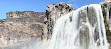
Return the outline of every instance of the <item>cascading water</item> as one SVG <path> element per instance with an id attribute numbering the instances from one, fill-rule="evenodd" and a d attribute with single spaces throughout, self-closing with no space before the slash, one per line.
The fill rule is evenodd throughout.
<path id="1" fill-rule="evenodd" d="M 84 6 L 62 17 L 57 20 L 55 25 L 54 28 L 52 38 L 50 42 L 51 43 L 47 43 L 47 41 L 45 40 L 39 42 L 39 41 L 34 42 L 32 41 L 33 42 L 31 45 L 29 42 L 27 46 L 26 42 L 24 46 L 24 44 L 16 47 L 7 47 L 3 49 L 108 49 L 109 45 L 107 42 L 106 37 L 106 33 L 105 29 L 104 22 L 101 9 L 101 6 L 97 4 L 94 4 L 90 5 Z"/>
<path id="2" fill-rule="evenodd" d="M 77 10 L 73 11 L 70 13 L 62 17 L 57 20 L 55 25 L 54 28 L 52 38 L 50 43 L 48 49 L 108 49 L 108 45 L 110 44 L 107 43 L 106 34 L 104 23 L 103 17 L 101 9 L 101 6 L 97 4 L 94 4 L 90 5 L 84 6 L 80 8 Z"/>

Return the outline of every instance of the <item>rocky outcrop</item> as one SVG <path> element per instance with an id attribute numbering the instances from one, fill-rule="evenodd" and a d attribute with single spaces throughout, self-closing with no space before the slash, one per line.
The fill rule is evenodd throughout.
<path id="1" fill-rule="evenodd" d="M 101 5 L 104 18 L 105 22 L 104 20 L 106 26 L 107 38 L 110 44 L 111 42 L 111 2 L 107 1 L 105 2 L 100 3 L 100 5 Z"/>
<path id="2" fill-rule="evenodd" d="M 46 14 L 45 12 L 38 12 L 28 11 L 20 12 L 22 11 L 11 12 L 7 13 L 7 19 L 0 20 L 0 48 L 3 47 L 9 47 L 7 48 L 12 47 L 18 45 L 20 45 L 26 42 L 31 41 L 36 41 L 34 40 L 39 41 L 47 40 L 47 41 L 51 38 L 52 34 L 52 29 L 53 31 L 54 24 L 58 18 L 59 18 L 65 14 L 66 14 L 72 11 L 73 10 L 74 10 L 73 6 L 70 4 L 62 3 L 58 3 L 60 4 L 53 5 L 55 4 L 47 6 L 46 10 Z M 17 49 L 20 49 L 18 48 L 16 47 L 16 48 L 13 48 L 15 49 L 17 48 Z"/>
<path id="3" fill-rule="evenodd" d="M 47 20 L 48 29 L 47 27 L 48 31 L 48 36 L 51 36 L 47 38 L 50 39 L 52 34 L 52 30 L 57 19 L 66 14 L 74 10 L 73 6 L 70 4 L 62 3 L 57 4 L 55 5 L 56 4 L 50 5 L 48 5 L 46 9 L 46 14 L 48 22 Z"/>
<path id="4" fill-rule="evenodd" d="M 104 0 L 107 2 L 111 2 L 111 0 Z"/>
<path id="5" fill-rule="evenodd" d="M 43 23 L 45 18 L 45 12 L 39 12 L 27 11 L 22 12 L 18 11 L 14 12 L 11 12 L 7 13 L 7 19 L 17 18 L 22 19 L 24 18 L 33 19 L 38 22 Z M 27 19 L 26 21 L 28 21 Z M 30 20 L 29 19 L 29 21 L 30 21 Z"/>
<path id="6" fill-rule="evenodd" d="M 31 40 L 32 42 L 32 38 L 34 41 L 36 37 L 37 40 L 41 40 L 40 41 L 44 38 L 44 40 L 47 32 L 47 26 L 48 25 L 44 24 L 45 17 L 45 13 L 41 12 L 41 13 L 28 11 L 22 12 L 17 12 L 19 11 L 16 12 L 11 12 L 7 13 L 7 19 L 1 20 L 0 21 L 0 47 L 12 46 L 19 45 L 22 43 L 26 42 Z"/>
<path id="7" fill-rule="evenodd" d="M 43 39 L 46 40 L 50 40 L 50 39 L 52 36 L 52 32 L 54 25 L 56 22 L 56 20 L 62 16 L 63 16 L 70 12 L 74 10 L 73 6 L 70 4 L 62 3 L 58 3 L 60 4 L 56 4 L 48 5 L 46 9 L 46 13 L 44 12 L 38 12 L 28 11 L 20 12 L 22 11 L 11 12 L 7 13 L 7 19 L 0 20 L 0 49 L 3 47 L 8 47 L 13 46 L 11 47 L 18 45 L 20 45 L 28 41 L 33 41 L 37 40 L 38 41 L 42 41 Z M 110 36 L 111 34 L 111 11 L 110 13 L 111 9 L 111 2 L 103 2 L 99 4 L 102 6 L 103 14 L 105 20 L 106 28 L 108 28 L 107 31 L 108 29 L 107 33 L 107 36 Z M 96 21 L 92 22 L 94 21 L 89 22 L 92 24 L 93 27 L 93 23 Z M 110 37 L 108 37 L 109 41 L 110 42 L 111 42 Z M 90 15 L 91 13 L 89 9 Z M 92 19 L 94 18 L 92 17 L 91 17 Z M 84 15 L 79 15 L 82 16 Z M 97 38 L 99 37 L 94 37 Z M 82 10 L 81 12 L 83 12 Z"/>

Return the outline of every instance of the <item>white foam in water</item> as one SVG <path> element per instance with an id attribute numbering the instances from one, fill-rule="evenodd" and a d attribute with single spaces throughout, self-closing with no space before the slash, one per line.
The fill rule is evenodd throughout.
<path id="1" fill-rule="evenodd" d="M 54 28 L 52 38 L 50 42 L 51 43 L 47 43 L 40 41 L 42 42 L 34 42 L 34 44 L 30 44 L 27 46 L 22 46 L 22 45 L 16 48 L 15 47 L 13 48 L 14 47 L 10 48 L 5 48 L 8 49 L 22 49 L 20 48 L 25 49 L 108 49 L 109 45 L 106 38 L 106 33 L 105 28 L 104 21 L 102 13 L 101 6 L 97 4 L 94 4 L 90 5 L 84 6 L 76 10 L 71 12 L 68 14 L 64 16 L 63 16 L 57 20 L 55 25 Z M 92 11 L 90 11 L 91 9 L 92 7 Z M 90 10 L 89 11 L 89 12 L 86 11 Z M 94 25 L 94 26 L 92 25 L 93 23 Z M 91 17 L 92 16 L 94 17 Z"/>
<path id="2" fill-rule="evenodd" d="M 104 21 L 102 13 L 101 6 L 97 4 L 94 4 L 90 5 L 84 6 L 74 11 L 73 11 L 70 13 L 64 16 L 63 16 L 57 20 L 55 25 L 54 28 L 52 38 L 50 43 L 48 49 L 108 49 L 109 45 L 106 38 L 106 33 L 105 28 Z M 94 27 L 90 25 L 89 21 L 87 20 L 89 19 L 86 19 L 86 23 L 82 22 L 80 22 L 81 23 L 87 26 L 89 30 L 88 35 L 90 36 L 85 38 L 89 38 L 88 40 L 89 42 L 82 41 L 85 43 L 83 43 L 81 44 L 80 29 L 85 26 L 79 26 L 79 22 L 80 20 L 79 19 L 79 13 L 82 9 L 83 11 L 88 7 L 90 8 L 91 7 L 95 10 L 96 14 L 96 16 L 95 16 L 97 19 L 96 23 Z M 94 40 L 95 33 L 94 30 L 97 29 L 98 29 L 98 35 L 95 35 L 100 37 L 95 41 Z M 84 30 L 86 29 L 81 29 Z M 85 40 L 84 38 L 83 40 Z"/>

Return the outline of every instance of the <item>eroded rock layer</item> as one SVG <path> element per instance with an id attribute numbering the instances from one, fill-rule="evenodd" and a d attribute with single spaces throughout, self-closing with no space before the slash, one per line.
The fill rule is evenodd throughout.
<path id="1" fill-rule="evenodd" d="M 108 42 L 111 43 L 111 2 L 109 1 L 105 1 L 107 2 L 98 3 L 101 5 L 103 14 L 105 24 L 107 35 Z"/>
<path id="2" fill-rule="evenodd" d="M 0 21 L 0 47 L 13 46 L 18 45 L 24 42 L 32 40 L 33 38 L 37 38 L 39 40 L 43 40 L 41 39 L 45 38 L 45 34 L 47 33 L 47 26 L 48 25 L 44 24 L 45 13 L 41 12 L 42 13 L 34 12 L 30 11 L 29 13 L 29 11 L 21 12 L 16 11 L 18 12 L 11 12 L 7 13 L 7 19 L 1 20 Z"/>
<path id="3" fill-rule="evenodd" d="M 55 5 L 56 4 L 50 5 L 48 5 L 46 9 L 46 13 L 48 24 L 47 23 L 48 27 L 47 30 L 48 28 L 48 35 L 49 37 L 48 38 L 50 39 L 52 35 L 52 30 L 57 19 L 61 17 L 61 16 L 65 16 L 64 15 L 69 13 L 70 12 L 74 10 L 73 6 L 70 4 L 62 3 L 57 4 Z"/>
<path id="4" fill-rule="evenodd" d="M 55 4 L 47 6 L 46 10 L 46 14 L 45 12 L 41 12 L 25 11 L 21 12 L 21 11 L 12 12 L 8 12 L 7 14 L 7 18 L 2 20 L 0 20 L 0 48 L 6 47 L 4 48 L 8 49 L 6 48 L 15 49 L 19 49 L 21 48 L 19 47 L 24 45 L 24 42 L 26 46 L 27 45 L 26 43 L 36 41 L 43 41 L 43 40 L 47 41 L 51 39 L 53 27 L 57 19 L 64 15 L 65 14 L 66 14 L 72 11 L 73 10 L 74 10 L 73 6 L 70 4 L 62 3 L 58 3 L 60 4 Z"/>

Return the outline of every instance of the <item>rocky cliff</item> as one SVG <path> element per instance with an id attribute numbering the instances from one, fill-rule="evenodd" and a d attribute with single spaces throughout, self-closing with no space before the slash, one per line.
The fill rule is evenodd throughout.
<path id="1" fill-rule="evenodd" d="M 62 3 L 58 3 L 60 4 L 56 4 L 48 5 L 46 9 L 46 12 L 41 12 L 25 11 L 21 12 L 21 11 L 12 12 L 8 12 L 7 14 L 7 18 L 2 20 L 0 20 L 0 48 L 9 47 L 13 46 L 20 45 L 28 41 L 30 42 L 31 41 L 44 41 L 42 40 L 48 41 L 48 40 L 50 41 L 51 36 L 52 38 L 52 31 L 55 23 L 57 19 L 74 10 L 73 6 L 70 4 Z M 110 38 L 111 40 L 111 11 L 110 13 L 111 9 L 111 2 L 103 2 L 99 4 L 101 5 L 103 12 L 102 10 L 105 21 L 107 33 L 107 37 L 109 42 L 111 42 Z M 20 49 L 19 47 L 18 49 Z"/>
<path id="2" fill-rule="evenodd" d="M 50 39 L 52 35 L 52 31 L 54 24 L 58 18 L 59 18 L 65 14 L 66 14 L 72 11 L 73 10 L 74 10 L 73 6 L 70 4 L 62 3 L 58 3 L 60 4 L 51 5 L 47 6 L 46 10 L 46 14 L 45 12 L 40 12 L 26 11 L 22 12 L 20 11 L 12 12 L 8 12 L 7 14 L 7 18 L 2 20 L 0 20 L 0 48 L 7 47 L 12 47 L 18 45 L 20 45 L 28 41 L 40 41 L 44 40 L 46 41 L 50 40 Z"/>
<path id="3" fill-rule="evenodd" d="M 68 13 L 74 10 L 73 6 L 70 4 L 62 3 L 61 3 L 54 5 L 55 4 L 51 5 L 48 5 L 46 9 L 47 22 L 49 23 L 47 23 L 48 27 L 47 30 L 48 28 L 48 36 L 51 36 L 49 37 L 48 37 L 50 40 L 52 34 L 52 30 L 57 19 L 61 17 L 62 16 L 63 16 Z"/>
<path id="4" fill-rule="evenodd" d="M 31 12 L 27 11 L 22 12 L 16 11 L 18 12 L 11 12 L 7 13 L 7 19 L 1 20 L 0 21 L 0 47 L 13 46 L 17 44 L 17 45 L 26 41 L 28 41 L 34 38 L 37 38 L 39 40 L 43 40 L 41 39 L 45 38 L 45 34 L 47 33 L 47 26 L 48 25 L 44 24 L 45 13 L 41 12 L 42 13 L 35 12 L 29 11 Z"/>
<path id="5" fill-rule="evenodd" d="M 107 38 L 109 43 L 111 43 L 111 2 L 109 1 L 105 1 L 107 2 L 98 3 L 101 5 L 104 18 L 105 26 L 106 26 Z"/>

